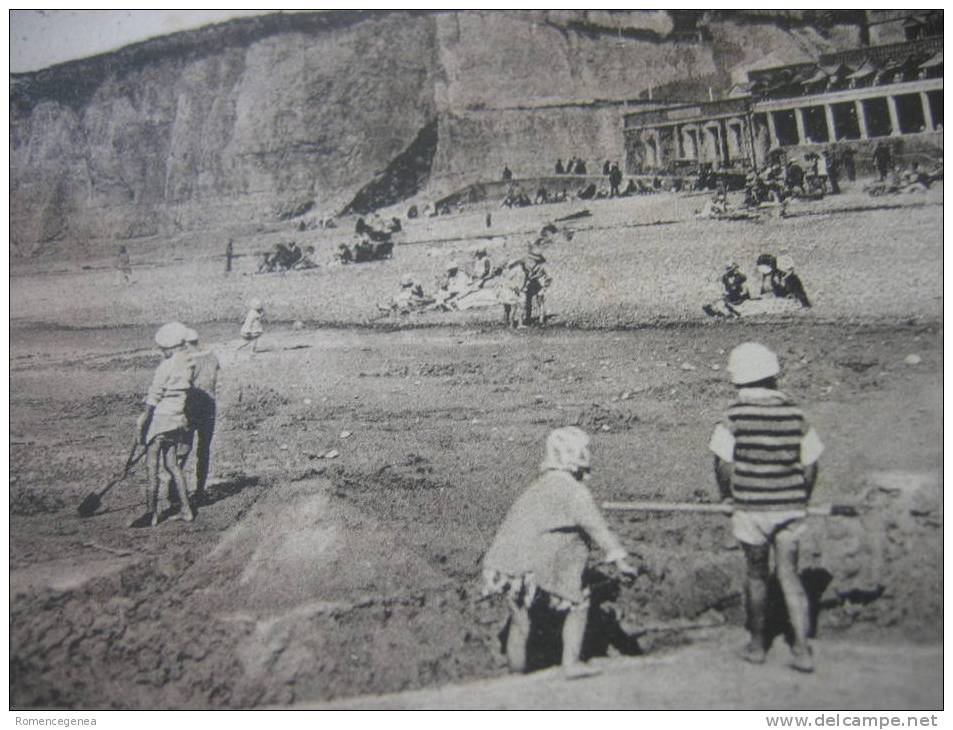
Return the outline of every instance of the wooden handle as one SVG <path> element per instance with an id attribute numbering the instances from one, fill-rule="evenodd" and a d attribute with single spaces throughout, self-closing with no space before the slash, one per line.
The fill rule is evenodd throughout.
<path id="1" fill-rule="evenodd" d="M 735 510 L 735 506 L 731 503 L 656 502 L 645 501 L 634 501 L 630 502 L 602 502 L 602 508 L 611 511 L 675 512 L 710 513 L 731 515 Z M 858 513 L 855 507 L 848 505 L 836 505 L 827 504 L 823 505 L 809 506 L 805 509 L 807 516 L 835 516 L 856 517 Z"/>
<path id="2" fill-rule="evenodd" d="M 601 507 L 606 510 L 617 511 L 673 512 L 689 512 L 731 514 L 735 508 L 730 503 L 699 503 L 665 502 L 634 501 L 632 502 L 604 502 Z"/>

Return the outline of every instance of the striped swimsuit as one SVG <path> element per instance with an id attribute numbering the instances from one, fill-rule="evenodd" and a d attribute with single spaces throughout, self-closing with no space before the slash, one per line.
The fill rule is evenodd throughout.
<path id="1" fill-rule="evenodd" d="M 736 504 L 745 510 L 782 510 L 803 507 L 808 501 L 808 494 L 801 457 L 801 445 L 810 427 L 802 411 L 789 398 L 779 391 L 764 391 L 760 397 L 740 400 L 729 407 L 725 421 L 725 425 L 734 438 L 734 476 L 732 480 L 732 495 Z"/>

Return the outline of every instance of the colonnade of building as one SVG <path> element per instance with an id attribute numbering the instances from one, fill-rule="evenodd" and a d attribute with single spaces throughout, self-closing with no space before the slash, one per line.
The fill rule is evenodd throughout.
<path id="1" fill-rule="evenodd" d="M 652 123 L 639 123 L 637 119 L 625 129 L 627 166 L 629 173 L 709 163 L 716 168 L 753 164 L 761 166 L 771 148 L 872 140 L 943 131 L 943 79 L 939 78 L 828 92 L 814 95 L 755 101 L 739 97 L 732 114 L 724 114 L 724 106 L 718 109 L 722 114 L 705 116 L 705 104 L 654 112 Z M 692 117 L 681 120 L 672 119 L 685 111 Z"/>
<path id="2" fill-rule="evenodd" d="M 755 129 L 765 126 L 770 147 L 826 143 L 837 141 L 865 140 L 929 132 L 941 131 L 943 119 L 943 79 L 931 79 L 886 86 L 879 86 L 833 92 L 820 95 L 756 102 L 753 107 Z"/>
<path id="3" fill-rule="evenodd" d="M 731 117 L 657 126 L 653 128 L 642 130 L 641 141 L 645 148 L 642 166 L 648 169 L 658 169 L 676 162 L 711 163 L 714 167 L 728 166 L 734 161 L 742 161 L 750 156 L 750 145 L 746 138 L 749 123 L 743 118 Z"/>

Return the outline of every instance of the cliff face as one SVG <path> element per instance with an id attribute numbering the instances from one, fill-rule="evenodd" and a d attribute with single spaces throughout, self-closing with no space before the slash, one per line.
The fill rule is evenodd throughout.
<path id="1" fill-rule="evenodd" d="M 11 97 L 11 238 L 14 256 L 55 250 L 84 251 L 110 240 L 247 226 L 283 219 L 303 210 L 329 216 L 349 206 L 363 210 L 380 190 L 389 203 L 428 184 L 442 187 L 496 177 L 505 162 L 519 175 L 549 172 L 557 157 L 580 156 L 592 162 L 622 157 L 622 105 L 598 102 L 667 94 L 696 95 L 728 85 L 733 67 L 770 52 L 795 60 L 851 41 L 850 25 L 819 31 L 801 18 L 778 25 L 765 18 L 688 18 L 657 11 L 588 12 L 584 11 L 486 12 L 448 13 L 317 13 L 245 19 L 147 42 L 109 54 L 13 78 Z M 404 159 L 412 160 L 412 174 L 401 173 Z"/>
<path id="2" fill-rule="evenodd" d="M 164 234 L 269 221 L 312 200 L 317 211 L 336 212 L 356 190 L 403 150 L 436 115 L 433 76 L 434 22 L 428 17 L 395 14 L 369 17 L 331 30 L 319 26 L 252 37 L 220 46 L 202 41 L 201 54 L 186 46 L 145 60 L 122 51 L 104 65 L 72 64 L 23 80 L 11 95 L 11 229 L 15 252 L 27 253 L 41 243 Z M 87 97 L 77 99 L 72 78 L 56 86 L 47 82 L 50 76 L 99 76 Z"/>

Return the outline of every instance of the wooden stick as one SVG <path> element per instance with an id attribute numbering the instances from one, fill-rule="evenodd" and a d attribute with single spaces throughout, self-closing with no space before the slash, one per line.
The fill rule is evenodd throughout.
<path id="1" fill-rule="evenodd" d="M 702 630 L 712 628 L 719 628 L 724 626 L 726 622 L 722 619 L 721 621 L 692 621 L 678 620 L 670 622 L 644 625 L 627 632 L 630 636 L 636 637 L 651 633 L 679 632 L 683 631 Z"/>
<path id="2" fill-rule="evenodd" d="M 735 510 L 735 505 L 731 503 L 654 502 L 649 501 L 634 501 L 630 502 L 602 502 L 602 509 L 613 511 L 673 512 L 710 513 L 731 515 Z M 857 511 L 855 507 L 848 505 L 839 505 L 828 504 L 805 507 L 806 516 L 857 516 Z"/>
<path id="3" fill-rule="evenodd" d="M 82 546 L 101 550 L 122 557 L 131 556 L 133 553 L 129 551 L 109 547 L 95 542 L 90 541 L 82 543 Z"/>

